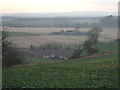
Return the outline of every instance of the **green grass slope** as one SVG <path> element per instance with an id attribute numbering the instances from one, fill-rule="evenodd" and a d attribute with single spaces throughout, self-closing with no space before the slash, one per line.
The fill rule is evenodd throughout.
<path id="1" fill-rule="evenodd" d="M 62 62 L 50 64 L 45 64 L 33 66 L 15 67 L 14 67 L 3 69 L 2 73 L 3 75 L 3 88 L 118 88 L 118 54 L 116 53 L 112 53 L 114 54 L 105 55 L 101 56 L 93 57 L 78 59 L 69 60 Z M 103 50 L 112 51 L 116 51 L 117 49 L 117 43 L 115 42 L 114 42 L 107 43 L 102 43 L 96 46 L 99 48 Z M 33 63 L 33 60 L 30 62 Z M 46 60 L 46 62 L 48 61 L 50 60 Z"/>
<path id="2" fill-rule="evenodd" d="M 28 88 L 26 87 L 33 88 L 73 88 L 117 88 L 118 86 L 118 74 L 117 67 L 118 69 L 117 60 L 118 59 L 116 54 L 111 54 L 113 55 L 108 55 L 101 57 L 88 58 L 84 60 L 73 60 L 59 63 L 55 64 L 42 65 L 38 66 L 27 66 L 19 68 L 12 68 L 4 69 L 3 72 L 3 87 L 13 88 Z"/>
<path id="3" fill-rule="evenodd" d="M 109 51 L 118 51 L 118 42 L 116 41 L 113 41 L 109 42 L 101 42 L 97 45 L 95 46 L 98 48 L 102 50 Z"/>

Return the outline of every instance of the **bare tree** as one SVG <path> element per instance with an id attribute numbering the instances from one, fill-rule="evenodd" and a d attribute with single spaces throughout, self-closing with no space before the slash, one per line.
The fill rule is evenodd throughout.
<path id="1" fill-rule="evenodd" d="M 100 32 L 103 30 L 99 27 L 94 27 L 92 28 L 91 28 L 88 34 L 88 41 L 90 41 L 92 45 L 94 45 L 98 43 L 98 38 L 100 34 Z"/>
<path id="2" fill-rule="evenodd" d="M 11 42 L 12 41 L 9 41 L 7 32 L 7 28 L 4 28 L 2 31 L 2 66 L 4 67 L 8 67 L 14 65 L 16 65 L 22 63 L 22 58 L 24 57 L 21 57 L 18 51 Z"/>
<path id="3" fill-rule="evenodd" d="M 94 49 L 94 44 L 95 46 L 98 42 L 98 38 L 100 34 L 100 33 L 102 30 L 102 29 L 98 27 L 94 27 L 90 29 L 88 33 L 88 40 L 87 40 L 82 44 L 84 45 L 77 46 L 79 47 L 75 50 L 73 55 L 72 58 L 76 58 L 81 57 L 81 55 L 85 49 L 87 51 L 88 55 L 91 55 L 95 53 L 96 51 L 97 53 L 97 49 L 95 47 Z"/>

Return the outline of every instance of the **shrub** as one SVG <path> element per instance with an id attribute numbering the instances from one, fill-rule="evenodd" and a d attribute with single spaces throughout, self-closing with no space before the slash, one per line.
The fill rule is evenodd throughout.
<path id="1" fill-rule="evenodd" d="M 15 45 L 11 43 L 13 42 L 9 41 L 6 29 L 8 28 L 5 28 L 2 32 L 2 66 L 4 67 L 8 67 L 14 65 L 21 64 L 22 62 L 22 58 L 24 57 L 22 57 L 17 49 L 16 47 L 15 49 Z"/>

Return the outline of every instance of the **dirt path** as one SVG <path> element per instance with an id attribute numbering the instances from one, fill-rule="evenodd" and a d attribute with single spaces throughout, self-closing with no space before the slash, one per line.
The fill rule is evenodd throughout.
<path id="1" fill-rule="evenodd" d="M 100 54 L 93 55 L 89 56 L 85 56 L 81 58 L 77 58 L 73 60 L 80 60 L 93 57 L 103 56 L 116 53 L 118 52 L 116 51 L 111 52 L 113 51 L 106 51 L 108 52 L 103 52 Z"/>

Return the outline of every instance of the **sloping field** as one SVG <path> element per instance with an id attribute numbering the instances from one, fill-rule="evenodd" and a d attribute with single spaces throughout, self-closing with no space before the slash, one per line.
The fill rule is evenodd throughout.
<path id="1" fill-rule="evenodd" d="M 117 88 L 118 86 L 118 74 L 117 67 L 118 69 L 117 59 L 117 55 L 115 54 L 111 55 L 103 56 L 102 57 L 88 58 L 84 60 L 73 60 L 56 64 L 45 65 L 35 66 L 29 66 L 18 68 L 12 68 L 4 69 L 3 72 L 3 87 L 5 88 L 9 87 L 10 88 Z"/>
<path id="2" fill-rule="evenodd" d="M 62 62 L 50 64 L 44 64 L 33 66 L 15 67 L 14 67 L 3 69 L 2 73 L 3 75 L 3 88 L 118 88 L 118 55 L 115 53 L 107 55 L 100 56 L 84 58 L 80 59 L 75 59 L 69 60 Z M 117 51 L 117 44 L 113 42 L 111 43 L 102 43 L 98 45 L 99 48 L 103 50 Z M 46 60 L 46 62 L 48 61 L 49 63 L 49 60 Z M 103 48 L 106 47 L 108 48 Z M 32 60 L 31 62 L 33 62 Z M 112 48 L 114 49 L 111 49 Z"/>

